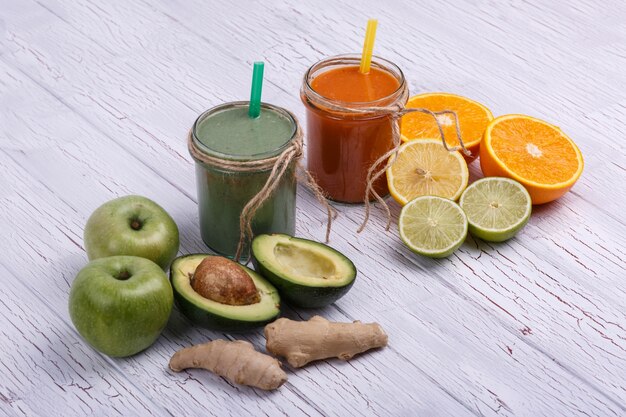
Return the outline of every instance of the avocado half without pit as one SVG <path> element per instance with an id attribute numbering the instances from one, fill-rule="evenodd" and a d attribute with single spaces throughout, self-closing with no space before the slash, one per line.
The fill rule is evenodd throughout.
<path id="1" fill-rule="evenodd" d="M 254 271 L 226 258 L 204 254 L 193 254 L 176 258 L 171 265 L 170 276 L 176 302 L 180 311 L 195 324 L 214 330 L 229 331 L 242 331 L 264 325 L 276 319 L 280 314 L 280 298 L 275 287 Z"/>
<path id="2" fill-rule="evenodd" d="M 264 234 L 256 237 L 252 243 L 253 264 L 255 269 L 277 287 L 282 297 L 292 305 L 305 308 L 316 308 L 328 305 L 336 301 L 348 292 L 352 286 L 357 275 L 357 271 L 353 263 L 345 256 L 331 247 L 321 243 L 282 234 Z"/>

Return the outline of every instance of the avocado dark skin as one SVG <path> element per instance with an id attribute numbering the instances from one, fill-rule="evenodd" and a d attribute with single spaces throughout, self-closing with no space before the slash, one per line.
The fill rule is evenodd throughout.
<path id="1" fill-rule="evenodd" d="M 357 273 L 356 267 L 347 257 L 334 249 L 322 243 L 281 234 L 258 235 L 252 242 L 252 260 L 254 269 L 271 282 L 278 290 L 285 301 L 294 306 L 304 308 L 318 308 L 326 306 L 335 302 L 346 294 L 353 286 Z"/>
<path id="2" fill-rule="evenodd" d="M 231 261 L 234 267 L 248 275 L 258 293 L 259 301 L 255 303 L 235 305 L 222 303 L 203 296 L 192 287 L 192 279 L 199 265 L 207 258 L 218 258 L 207 254 L 192 254 L 179 257 L 173 261 L 170 271 L 170 278 L 174 292 L 174 298 L 179 310 L 194 324 L 213 330 L 233 332 L 241 332 L 262 326 L 276 319 L 280 314 L 280 297 L 276 288 L 257 273 L 246 267 Z M 227 299 L 238 292 L 227 292 L 218 296 Z M 210 289 L 215 299 L 215 289 Z M 247 295 L 249 298 L 249 291 L 244 291 Z M 241 302 L 242 298 L 235 296 Z"/>

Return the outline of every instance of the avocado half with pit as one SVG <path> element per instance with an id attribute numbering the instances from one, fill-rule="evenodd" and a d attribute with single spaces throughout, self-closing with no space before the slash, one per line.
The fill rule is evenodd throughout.
<path id="1" fill-rule="evenodd" d="M 207 257 L 213 255 L 203 254 L 192 254 L 176 258 L 170 266 L 170 277 L 174 293 L 175 300 L 180 311 L 195 324 L 212 330 L 231 331 L 243 331 L 264 325 L 275 320 L 280 314 L 280 297 L 275 287 L 256 272 L 242 265 L 237 264 L 248 274 L 253 281 L 258 291 L 260 298 L 259 302 L 247 305 L 233 305 L 225 304 L 203 297 L 194 290 L 191 285 L 191 280 L 199 264 Z"/>
<path id="2" fill-rule="evenodd" d="M 336 301 L 347 293 L 354 283 L 357 273 L 356 267 L 346 256 L 334 249 L 322 243 L 281 234 L 265 234 L 256 236 L 252 243 L 253 264 L 255 269 L 277 287 L 283 299 L 294 306 L 308 308 L 316 308 L 328 305 Z"/>

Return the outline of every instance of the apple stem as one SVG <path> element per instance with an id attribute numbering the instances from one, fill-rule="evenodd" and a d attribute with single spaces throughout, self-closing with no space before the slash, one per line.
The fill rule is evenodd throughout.
<path id="1" fill-rule="evenodd" d="M 131 228 L 135 230 L 139 230 L 141 228 L 142 224 L 138 219 L 133 219 L 130 224 Z"/>
<path id="2" fill-rule="evenodd" d="M 131 276 L 130 272 L 128 270 L 124 269 L 125 270 L 120 271 L 117 276 L 116 278 L 119 280 L 126 280 L 130 278 Z"/>

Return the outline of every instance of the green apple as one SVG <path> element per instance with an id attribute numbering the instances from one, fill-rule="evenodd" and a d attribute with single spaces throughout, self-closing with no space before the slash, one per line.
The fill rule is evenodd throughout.
<path id="1" fill-rule="evenodd" d="M 156 340 L 167 323 L 173 304 L 173 291 L 165 273 L 158 265 L 148 259 L 132 256 L 113 256 L 92 261 L 80 271 L 72 284 L 69 299 L 69 311 L 71 319 L 79 333 L 89 344 L 102 353 L 114 357 L 123 357 L 135 354 L 147 348 Z"/>
<path id="2" fill-rule="evenodd" d="M 90 260 L 117 255 L 139 256 L 153 261 L 166 270 L 178 252 L 179 246 L 179 233 L 177 225 L 165 210 L 153 201 L 144 197 L 131 195 L 112 200 L 99 207 L 88 219 L 84 232 L 85 249 Z"/>

